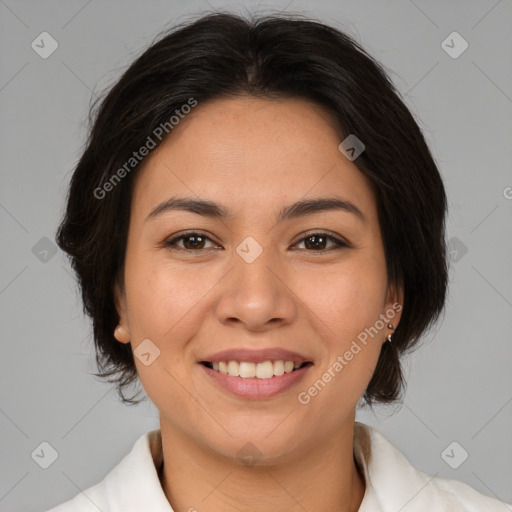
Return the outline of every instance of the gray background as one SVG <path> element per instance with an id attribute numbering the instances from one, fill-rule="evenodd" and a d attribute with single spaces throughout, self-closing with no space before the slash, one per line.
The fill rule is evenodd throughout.
<path id="1" fill-rule="evenodd" d="M 0 159 L 1 165 L 0 212 L 1 234 L 0 305 L 1 317 L 0 398 L 0 510 L 37 511 L 56 505 L 101 480 L 145 431 L 158 427 L 156 407 L 147 402 L 132 408 L 120 404 L 113 390 L 89 374 L 96 371 L 88 321 L 84 318 L 69 265 L 61 251 L 51 252 L 56 229 L 62 213 L 68 180 L 86 136 L 86 118 L 91 97 L 115 81 L 122 70 L 162 29 L 193 13 L 222 8 L 236 11 L 286 9 L 312 15 L 347 31 L 386 67 L 422 127 L 445 180 L 450 206 L 448 236 L 453 249 L 449 300 L 445 316 L 406 365 L 408 384 L 404 405 L 397 410 L 380 408 L 375 415 L 361 410 L 356 419 L 374 425 L 407 456 L 413 465 L 432 474 L 465 481 L 479 491 L 512 503 L 512 313 L 512 198 L 512 75 L 512 4 L 511 0 L 449 1 L 286 1 L 269 4 L 252 2 L 188 1 L 185 6 L 177 1 L 26 1 L 0 0 Z M 43 60 L 30 46 L 42 31 L 48 31 L 60 46 L 51 56 Z M 43 440 L 51 444 L 60 456 L 46 471 L 30 457 Z M 467 50 L 456 59 L 448 55 L 440 43 L 455 30 L 470 44 Z M 440 454 L 455 440 L 461 445 L 453 451 L 452 461 L 460 458 L 464 448 L 470 455 L 456 470 L 448 465 Z"/>

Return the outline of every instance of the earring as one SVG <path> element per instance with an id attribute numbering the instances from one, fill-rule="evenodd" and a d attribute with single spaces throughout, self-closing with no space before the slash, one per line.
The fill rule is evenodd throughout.
<path id="1" fill-rule="evenodd" d="M 386 336 L 388 342 L 389 341 L 391 344 L 392 340 L 392 335 L 391 333 Z M 395 330 L 394 326 L 391 324 L 389 324 L 387 325 L 388 329 Z"/>

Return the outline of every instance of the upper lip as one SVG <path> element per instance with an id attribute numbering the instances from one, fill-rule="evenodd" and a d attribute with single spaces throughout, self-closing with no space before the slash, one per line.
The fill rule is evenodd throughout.
<path id="1" fill-rule="evenodd" d="M 276 361 L 280 360 L 285 361 L 292 361 L 295 363 L 302 363 L 310 361 L 308 358 L 296 352 L 280 348 L 252 349 L 237 348 L 222 351 L 205 357 L 200 361 L 209 362 L 217 362 L 240 361 L 258 363 L 268 361 Z"/>

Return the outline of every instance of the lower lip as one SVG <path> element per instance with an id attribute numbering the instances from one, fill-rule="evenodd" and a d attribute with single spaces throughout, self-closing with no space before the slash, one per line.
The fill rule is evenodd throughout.
<path id="1" fill-rule="evenodd" d="M 213 379 L 219 386 L 237 396 L 248 399 L 261 399 L 273 397 L 288 390 L 298 383 L 305 375 L 311 364 L 280 376 L 275 376 L 269 379 L 249 378 L 234 377 L 211 369 L 201 364 L 200 365 L 209 377 Z"/>

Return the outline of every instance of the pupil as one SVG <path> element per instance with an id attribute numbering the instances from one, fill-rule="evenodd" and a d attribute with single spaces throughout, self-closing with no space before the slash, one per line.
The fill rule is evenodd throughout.
<path id="1" fill-rule="evenodd" d="M 323 245 L 325 244 L 326 238 L 326 237 L 315 235 L 313 235 L 305 239 L 305 244 L 307 248 L 314 248 L 318 249 L 321 244 L 322 246 L 320 249 L 324 248 Z M 309 243 L 310 239 L 311 241 L 313 239 L 317 239 L 320 241 L 316 243 Z"/>
<path id="2" fill-rule="evenodd" d="M 184 245 L 187 246 L 187 245 L 191 245 L 191 246 L 191 248 L 199 248 L 197 247 L 203 242 L 202 240 L 202 236 L 198 236 L 192 235 L 191 236 L 187 236 L 185 239 Z M 192 242 L 192 244 L 191 244 L 190 243 L 191 240 L 196 240 L 196 242 Z M 190 248 L 190 247 L 186 247 L 189 248 Z"/>

